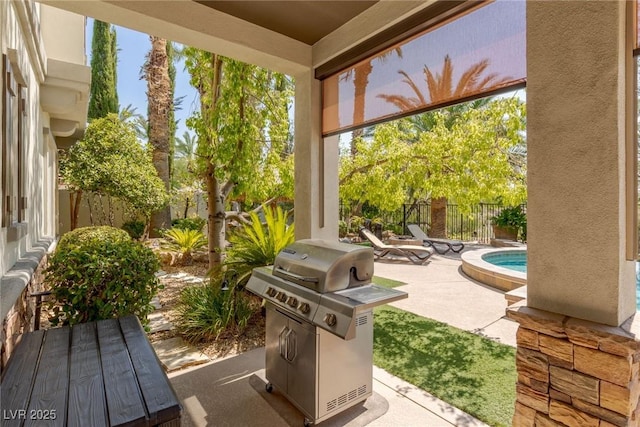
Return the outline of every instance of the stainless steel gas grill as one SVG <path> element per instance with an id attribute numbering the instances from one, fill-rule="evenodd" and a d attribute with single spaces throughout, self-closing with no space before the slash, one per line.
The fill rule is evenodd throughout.
<path id="1" fill-rule="evenodd" d="M 246 288 L 266 299 L 266 365 L 267 391 L 271 392 L 274 386 L 305 414 L 305 426 L 320 422 L 366 399 L 372 395 L 373 307 L 406 298 L 407 293 L 371 284 L 374 262 L 373 249 L 368 247 L 311 239 L 296 241 L 278 254 L 274 266 L 254 269 Z"/>

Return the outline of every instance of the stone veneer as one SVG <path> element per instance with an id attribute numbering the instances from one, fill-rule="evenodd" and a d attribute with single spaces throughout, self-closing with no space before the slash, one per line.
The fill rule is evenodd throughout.
<path id="1" fill-rule="evenodd" d="M 521 302 L 507 308 L 507 316 L 518 322 L 516 363 L 518 378 L 516 386 L 517 394 L 513 426 L 522 427 L 584 426 L 589 427 L 640 426 L 640 416 L 639 400 L 640 396 L 640 321 L 635 315 L 619 327 L 608 326 L 527 307 Z"/>
<path id="2" fill-rule="evenodd" d="M 18 343 L 22 334 L 33 330 L 33 319 L 35 308 L 35 299 L 29 295 L 43 290 L 43 273 L 48 260 L 48 252 L 51 248 L 52 240 L 44 240 L 35 245 L 33 249 L 22 257 L 0 280 L 0 302 L 2 314 L 2 329 L 0 333 L 0 373 L 2 373 L 14 348 Z"/>

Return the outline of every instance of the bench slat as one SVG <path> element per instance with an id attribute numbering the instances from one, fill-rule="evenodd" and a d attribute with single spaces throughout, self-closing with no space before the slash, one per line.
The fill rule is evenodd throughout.
<path id="1" fill-rule="evenodd" d="M 135 425 L 137 423 L 145 423 L 146 413 L 140 394 L 137 381 L 120 329 L 118 321 L 114 319 L 97 321 L 98 339 L 101 355 L 103 375 L 110 423 L 112 427 L 119 426 Z"/>
<path id="2" fill-rule="evenodd" d="M 27 415 L 24 426 L 64 426 L 66 422 L 66 412 L 59 408 L 66 408 L 68 384 L 68 363 L 70 332 L 70 328 L 57 328 L 46 331 L 42 347 L 42 352 L 34 383 Z M 51 410 L 55 410 L 55 419 L 51 419 Z M 49 419 L 43 418 L 48 416 Z"/>
<path id="3" fill-rule="evenodd" d="M 69 427 L 83 427 L 87 426 L 98 427 L 108 426 L 108 421 L 104 393 L 103 379 L 95 327 L 95 322 L 75 325 L 72 329 L 70 364 L 69 396 L 67 422 Z"/>
<path id="4" fill-rule="evenodd" d="M 137 317 L 132 315 L 120 319 L 121 327 L 147 408 L 151 425 L 157 425 L 173 419 L 179 418 L 181 409 L 179 403 L 166 375 L 161 367 L 160 363 L 143 330 Z"/>
<path id="5" fill-rule="evenodd" d="M 0 388 L 0 400 L 3 413 L 7 419 L 3 419 L 3 426 L 9 427 L 20 426 L 25 417 L 15 411 L 25 411 L 29 402 L 33 381 L 35 374 L 40 350 L 44 335 L 44 330 L 39 330 L 32 333 L 24 334 L 20 342 L 16 347 L 7 366 Z"/>

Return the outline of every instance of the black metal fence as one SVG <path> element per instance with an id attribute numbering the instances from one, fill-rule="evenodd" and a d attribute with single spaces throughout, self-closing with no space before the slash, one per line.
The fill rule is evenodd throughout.
<path id="1" fill-rule="evenodd" d="M 456 204 L 447 204 L 447 230 L 448 238 L 466 241 L 477 241 L 481 243 L 489 243 L 490 239 L 494 237 L 491 225 L 491 218 L 499 213 L 505 206 L 500 204 L 482 203 L 473 207 L 468 214 L 462 214 Z M 427 230 L 431 220 L 430 203 L 420 203 L 418 204 L 405 204 L 400 210 L 393 212 L 366 212 L 362 215 L 369 220 L 382 223 L 382 228 L 392 230 L 395 234 L 410 235 L 407 224 L 418 224 L 423 230 Z M 340 212 L 340 220 L 347 224 L 351 222 L 349 217 L 351 210 L 348 206 L 341 205 Z M 525 209 L 526 205 L 521 205 Z"/>

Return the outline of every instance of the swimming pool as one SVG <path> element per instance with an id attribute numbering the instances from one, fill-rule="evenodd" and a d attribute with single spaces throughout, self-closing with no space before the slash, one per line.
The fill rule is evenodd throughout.
<path id="1" fill-rule="evenodd" d="M 480 256 L 481 260 L 497 267 L 497 268 L 511 270 L 516 273 L 524 273 L 525 283 L 526 285 L 527 257 L 526 250 L 516 249 L 518 250 L 495 250 L 493 249 L 484 251 Z M 636 298 L 637 308 L 640 312 L 640 262 L 636 262 L 636 283 L 637 289 Z M 522 276 L 518 275 L 517 277 L 519 280 Z M 469 275 L 481 281 L 483 281 L 471 275 Z"/>
<path id="2" fill-rule="evenodd" d="M 499 249 L 491 248 L 464 252 L 461 257 L 462 261 L 462 270 L 465 274 L 473 279 L 490 286 L 507 292 L 526 285 L 526 249 L 518 248 L 503 248 Z"/>
<path id="3" fill-rule="evenodd" d="M 482 255 L 482 259 L 489 263 L 512 270 L 526 273 L 527 269 L 527 253 L 523 250 L 519 250 L 515 251 L 499 251 Z"/>

